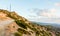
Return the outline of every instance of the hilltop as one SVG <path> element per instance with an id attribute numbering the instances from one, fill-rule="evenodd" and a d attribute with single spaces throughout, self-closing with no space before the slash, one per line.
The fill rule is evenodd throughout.
<path id="1" fill-rule="evenodd" d="M 15 12 L 13 11 L 9 11 L 0 9 L 0 14 L 1 12 L 5 14 L 6 14 L 7 18 L 8 16 L 9 18 L 14 20 L 14 23 L 12 24 L 16 23 L 14 24 L 18 25 L 18 27 L 16 31 L 14 32 L 14 36 L 60 36 L 60 32 L 59 32 L 52 30 L 51 30 L 50 26 L 44 27 L 46 26 L 37 25 L 39 24 L 31 23 L 30 21 L 23 17 L 19 15 Z M 3 17 L 3 19 L 4 19 L 4 18 Z M 14 30 L 13 29 L 13 31 L 14 31 Z"/>

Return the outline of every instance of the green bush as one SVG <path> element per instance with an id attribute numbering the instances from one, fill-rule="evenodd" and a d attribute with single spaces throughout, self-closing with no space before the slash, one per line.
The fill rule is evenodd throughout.
<path id="1" fill-rule="evenodd" d="M 22 36 L 22 34 L 17 32 L 13 35 L 16 36 Z"/>
<path id="2" fill-rule="evenodd" d="M 23 21 L 22 23 L 20 20 L 17 20 L 14 22 L 18 23 L 16 24 L 25 29 L 27 29 L 27 27 L 26 26 Z"/>

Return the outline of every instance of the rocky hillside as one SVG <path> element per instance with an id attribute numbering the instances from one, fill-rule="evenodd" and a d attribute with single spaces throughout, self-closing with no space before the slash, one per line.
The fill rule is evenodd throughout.
<path id="1" fill-rule="evenodd" d="M 14 12 L 12 12 L 5 10 L 0 9 L 0 14 L 1 12 L 5 14 L 6 14 L 6 16 L 14 20 L 14 22 L 20 27 L 16 29 L 18 30 L 14 33 L 14 36 L 60 36 L 60 32 L 59 32 L 52 30 L 51 30 L 50 26 L 49 28 L 47 27 L 36 24 L 34 24 L 29 21 L 23 17 L 18 15 L 17 13 L 13 11 Z"/>

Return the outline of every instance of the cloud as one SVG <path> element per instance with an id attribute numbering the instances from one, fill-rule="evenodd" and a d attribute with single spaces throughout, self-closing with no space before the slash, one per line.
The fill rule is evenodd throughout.
<path id="1" fill-rule="evenodd" d="M 53 5 L 57 6 L 60 6 L 60 3 L 56 3 Z"/>
<path id="2" fill-rule="evenodd" d="M 57 9 L 53 8 L 49 10 L 51 11 L 49 12 L 53 12 L 53 13 L 57 11 Z"/>
<path id="3" fill-rule="evenodd" d="M 30 14 L 29 17 L 31 14 L 32 18 L 34 16 L 34 17 L 38 17 L 42 16 L 43 18 L 47 17 L 48 18 L 60 18 L 59 14 L 60 16 L 59 12 L 60 13 L 59 11 L 58 13 L 58 10 L 54 8 L 50 9 L 49 10 L 47 9 L 35 9 L 31 12 L 34 12 Z M 34 14 L 35 15 L 33 15 L 33 14 Z"/>
<path id="4" fill-rule="evenodd" d="M 47 9 L 40 9 L 40 10 L 37 10 L 36 14 L 34 11 L 35 15 L 31 15 L 32 17 L 30 17 L 30 20 L 32 20 L 32 21 L 36 21 L 36 22 L 60 23 L 60 14 L 59 14 L 60 12 L 59 13 L 57 9 L 53 8 L 48 10 Z M 37 15 L 35 16 L 35 15 Z M 35 10 L 36 11 L 36 10 Z M 33 17 L 34 16 L 34 17 Z"/>
<path id="5" fill-rule="evenodd" d="M 49 10 L 42 10 L 42 11 L 39 11 L 36 13 L 39 16 L 47 17 L 47 18 L 57 18 L 57 17 L 60 17 L 58 16 L 59 15 L 57 11 L 58 10 L 53 8 Z M 58 15 L 57 14 L 58 14 Z"/>

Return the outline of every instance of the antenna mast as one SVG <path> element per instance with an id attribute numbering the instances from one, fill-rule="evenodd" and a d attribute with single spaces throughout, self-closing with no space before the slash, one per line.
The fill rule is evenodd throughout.
<path id="1" fill-rule="evenodd" d="M 11 3 L 10 5 L 10 12 L 11 10 Z"/>

